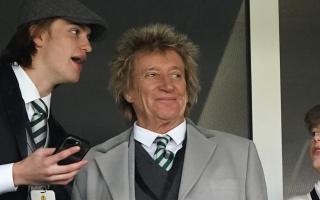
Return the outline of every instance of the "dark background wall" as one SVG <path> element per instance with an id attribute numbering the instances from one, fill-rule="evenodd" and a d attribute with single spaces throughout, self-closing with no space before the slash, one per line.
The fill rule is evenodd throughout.
<path id="1" fill-rule="evenodd" d="M 283 165 L 284 195 L 285 198 L 295 194 L 307 193 L 311 190 L 314 184 L 319 178 L 319 174 L 312 169 L 308 153 L 308 146 L 311 138 L 304 125 L 303 119 L 306 111 L 315 105 L 320 103 L 320 68 L 319 64 L 320 40 L 320 1 L 316 0 L 279 0 L 280 22 L 280 36 L 281 74 L 282 112 L 283 142 Z"/>
<path id="2" fill-rule="evenodd" d="M 117 134 L 129 126 L 120 115 L 107 89 L 109 78 L 108 63 L 111 59 L 115 46 L 115 42 L 123 32 L 129 28 L 157 22 L 167 23 L 176 27 L 178 31 L 188 34 L 193 41 L 200 46 L 201 51 L 200 64 L 200 80 L 202 88 L 198 103 L 194 108 L 190 116 L 195 122 L 207 127 L 227 131 L 245 137 L 249 137 L 250 127 L 248 82 L 247 37 L 246 7 L 243 0 L 232 0 L 228 1 L 218 0 L 204 0 L 198 1 L 186 0 L 182 1 L 158 0 L 138 0 L 134 1 L 124 0 L 110 0 L 106 1 L 90 0 L 81 0 L 88 6 L 106 19 L 110 28 L 109 35 L 103 42 L 94 45 L 94 50 L 84 68 L 79 84 L 59 86 L 53 94 L 52 107 L 55 116 L 69 132 L 79 135 L 90 140 L 92 144 L 97 144 Z M 16 17 L 21 0 L 12 0 L 10 1 L 0 1 L 0 19 L 1 27 L 0 48 L 4 47 L 15 30 Z"/>

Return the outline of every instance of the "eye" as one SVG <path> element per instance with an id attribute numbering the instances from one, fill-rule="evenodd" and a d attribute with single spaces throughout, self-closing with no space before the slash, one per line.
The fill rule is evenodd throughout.
<path id="1" fill-rule="evenodd" d="M 81 30 L 77 28 L 73 28 L 72 30 L 71 28 L 71 33 L 75 35 L 79 35 L 80 31 Z"/>
<path id="2" fill-rule="evenodd" d="M 182 77 L 182 73 L 178 72 L 174 72 L 176 73 L 172 73 L 172 75 L 171 75 L 173 79 L 181 79 Z"/>
<path id="3" fill-rule="evenodd" d="M 92 42 L 90 41 L 92 41 L 91 34 L 87 34 L 87 37 L 88 41 Z"/>
<path id="4" fill-rule="evenodd" d="M 146 78 L 155 78 L 159 75 L 155 72 L 147 72 L 145 75 Z"/>

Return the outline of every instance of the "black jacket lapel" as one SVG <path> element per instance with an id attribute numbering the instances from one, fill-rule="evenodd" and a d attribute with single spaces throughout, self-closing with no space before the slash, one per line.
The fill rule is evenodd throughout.
<path id="1" fill-rule="evenodd" d="M 319 200 L 319 198 L 315 190 L 315 188 L 313 188 L 313 189 L 310 193 L 312 200 Z"/>
<path id="2" fill-rule="evenodd" d="M 22 98 L 18 82 L 11 67 L 12 66 L 1 66 L 0 79 L 1 83 L 0 84 L 0 94 L 7 112 L 7 116 L 9 121 L 12 133 L 16 138 L 16 139 L 21 157 L 24 158 L 27 156 L 26 129 L 28 122 L 29 124 L 27 114 L 25 108 L 25 104 Z"/>

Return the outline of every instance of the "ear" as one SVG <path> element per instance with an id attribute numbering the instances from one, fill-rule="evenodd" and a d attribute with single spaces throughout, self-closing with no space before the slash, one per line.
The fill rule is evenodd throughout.
<path id="1" fill-rule="evenodd" d="M 124 96 L 125 100 L 129 103 L 133 103 L 133 98 L 131 94 L 130 95 L 130 91 L 126 91 L 124 94 Z"/>
<path id="2" fill-rule="evenodd" d="M 37 25 L 31 25 L 29 29 L 31 37 L 33 38 L 33 42 L 35 43 L 36 48 L 41 48 L 43 46 L 44 42 L 44 33 L 46 32 L 40 31 L 37 27 Z"/>

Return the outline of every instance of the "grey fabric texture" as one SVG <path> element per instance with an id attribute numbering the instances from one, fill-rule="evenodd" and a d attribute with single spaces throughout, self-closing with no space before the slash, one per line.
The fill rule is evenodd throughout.
<path id="1" fill-rule="evenodd" d="M 262 167 L 255 147 L 253 143 L 247 139 L 222 132 L 205 129 L 196 126 L 189 120 L 187 120 L 187 140 L 181 180 L 179 191 L 178 200 L 207 200 L 207 198 L 221 200 L 267 200 L 267 192 Z M 119 135 L 91 149 L 85 159 L 89 160 L 89 164 L 79 172 L 75 180 L 72 195 L 72 200 L 98 199 L 113 200 L 135 200 L 134 155 L 134 141 L 131 128 Z"/>

